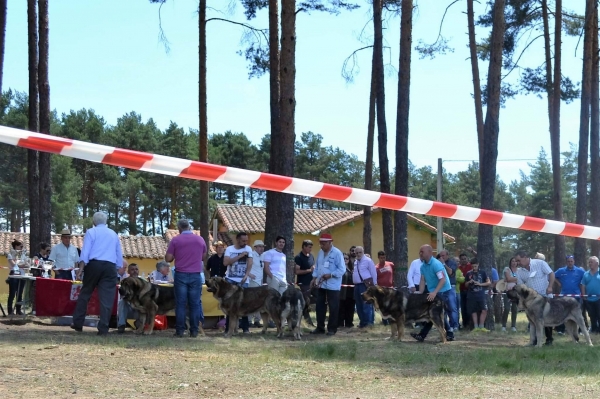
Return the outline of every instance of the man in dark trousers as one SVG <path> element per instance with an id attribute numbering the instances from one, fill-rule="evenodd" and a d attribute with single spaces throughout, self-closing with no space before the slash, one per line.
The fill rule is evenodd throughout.
<path id="1" fill-rule="evenodd" d="M 103 212 L 96 212 L 93 216 L 94 228 L 87 230 L 85 235 L 79 268 L 76 279 L 80 279 L 83 272 L 83 285 L 79 295 L 73 317 L 73 323 L 70 327 L 81 333 L 87 310 L 88 303 L 95 288 L 98 287 L 98 296 L 100 304 L 100 320 L 98 324 L 98 335 L 104 335 L 108 334 L 110 319 L 116 293 L 117 265 L 121 266 L 123 257 L 120 241 L 116 233 L 107 227 L 107 215 Z"/>

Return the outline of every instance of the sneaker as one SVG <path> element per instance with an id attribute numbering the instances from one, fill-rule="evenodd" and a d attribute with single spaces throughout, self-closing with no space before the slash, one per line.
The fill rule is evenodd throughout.
<path id="1" fill-rule="evenodd" d="M 108 331 L 98 331 L 97 334 L 97 336 L 108 336 Z"/>
<path id="2" fill-rule="evenodd" d="M 565 335 L 565 332 L 563 331 L 558 331 L 557 334 L 563 336 Z"/>
<path id="3" fill-rule="evenodd" d="M 488 328 L 482 327 L 478 329 L 478 331 L 483 332 L 489 333 L 491 331 L 487 329 Z"/>
<path id="4" fill-rule="evenodd" d="M 243 334 L 250 334 L 250 332 L 247 328 L 246 330 L 243 330 Z"/>
<path id="5" fill-rule="evenodd" d="M 183 333 L 174 333 L 173 336 L 175 338 L 183 338 Z"/>
<path id="6" fill-rule="evenodd" d="M 546 340 L 546 343 L 545 341 L 544 346 L 551 346 L 553 342 L 553 340 Z"/>
<path id="7" fill-rule="evenodd" d="M 257 328 L 261 328 L 264 326 L 258 321 L 254 321 L 253 326 Z"/>
<path id="8" fill-rule="evenodd" d="M 77 332 L 82 332 L 82 327 L 78 327 L 73 324 L 72 325 L 71 323 L 70 328 L 76 331 Z"/>
<path id="9" fill-rule="evenodd" d="M 268 328 L 276 328 L 276 325 L 275 324 L 271 319 L 268 323 Z"/>
<path id="10" fill-rule="evenodd" d="M 451 335 L 447 335 L 446 338 L 446 340 L 450 342 L 455 340 L 455 337 L 453 335 L 449 336 Z"/>
<path id="11" fill-rule="evenodd" d="M 317 328 L 310 332 L 310 334 L 318 335 L 316 334 L 325 334 L 325 330 Z"/>
<path id="12" fill-rule="evenodd" d="M 334 331 L 328 331 L 326 334 L 326 336 L 333 336 L 337 333 Z"/>
<path id="13" fill-rule="evenodd" d="M 425 338 L 418 333 L 410 333 L 411 337 L 412 337 L 416 340 L 420 342 L 423 342 Z"/>
<path id="14" fill-rule="evenodd" d="M 118 334 L 123 334 L 125 331 L 126 326 L 124 325 L 120 325 L 122 326 L 118 326 L 118 331 L 117 329 Z"/>
<path id="15" fill-rule="evenodd" d="M 502 332 L 506 332 L 507 331 L 506 327 L 502 327 Z"/>
<path id="16" fill-rule="evenodd" d="M 517 331 L 516 327 L 512 327 L 511 330 L 513 332 L 517 332 Z"/>

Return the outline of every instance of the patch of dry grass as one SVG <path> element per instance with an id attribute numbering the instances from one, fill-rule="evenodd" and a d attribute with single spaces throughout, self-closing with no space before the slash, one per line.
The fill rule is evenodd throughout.
<path id="1" fill-rule="evenodd" d="M 300 343 L 289 338 L 279 340 L 271 330 L 265 337 L 257 333 L 225 340 L 220 333 L 209 331 L 207 337 L 195 339 L 174 339 L 172 330 L 162 331 L 151 337 L 138 337 L 130 333 L 97 338 L 94 329 L 86 329 L 80 335 L 67 328 L 32 324 L 17 326 L 0 324 L 0 396 L 5 397 L 65 397 L 76 393 L 77 397 L 262 397 L 425 398 L 483 398 L 504 396 L 558 398 L 597 397 L 600 391 L 600 349 L 574 344 L 558 336 L 553 347 L 539 349 L 523 347 L 529 340 L 525 333 L 457 333 L 457 341 L 442 345 L 434 330 L 424 343 L 413 342 L 407 334 L 403 343 L 386 340 L 389 330 L 381 326 L 365 332 L 342 330 L 333 338 L 305 336 Z M 524 332 L 525 325 L 520 321 L 518 328 Z M 593 343 L 600 345 L 597 335 Z"/>

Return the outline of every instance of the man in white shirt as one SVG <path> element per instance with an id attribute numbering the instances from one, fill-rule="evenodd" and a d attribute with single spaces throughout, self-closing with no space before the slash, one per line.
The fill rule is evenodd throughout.
<path id="1" fill-rule="evenodd" d="M 239 232 L 236 236 L 236 244 L 227 247 L 224 256 L 224 265 L 227 266 L 226 279 L 230 283 L 244 287 L 248 287 L 248 281 L 253 263 L 253 250 L 247 245 L 248 241 L 248 235 L 244 232 Z M 249 334 L 249 323 L 248 316 L 243 316 L 240 324 L 244 334 Z M 229 331 L 229 318 L 227 315 L 226 320 L 226 331 Z M 237 323 L 237 319 L 233 322 Z"/>
<path id="2" fill-rule="evenodd" d="M 412 261 L 409 268 L 407 276 L 408 283 L 408 287 L 411 293 L 417 291 L 419 287 L 421 277 L 420 268 L 422 264 L 422 260 L 418 258 Z"/>
<path id="3" fill-rule="evenodd" d="M 250 276 L 249 287 L 260 287 L 263 281 L 264 267 L 263 257 L 264 255 L 264 242 L 261 240 L 255 240 L 253 244 L 254 251 L 253 252 L 253 259 L 252 266 L 249 277 Z M 253 321 L 253 326 L 258 328 L 262 327 L 261 321 L 261 317 L 260 313 L 255 313 L 252 315 Z"/>
<path id="4" fill-rule="evenodd" d="M 525 251 L 518 251 L 514 258 L 521 267 L 516 270 L 517 280 L 517 284 L 524 284 L 528 287 L 533 289 L 541 295 L 545 297 L 552 293 L 552 289 L 555 278 L 554 273 L 548 264 L 544 260 L 538 259 L 531 259 Z M 553 341 L 552 334 L 552 327 L 545 327 L 546 345 L 551 345 Z"/>
<path id="5" fill-rule="evenodd" d="M 76 268 L 80 260 L 77 248 L 73 245 L 71 245 L 71 232 L 67 229 L 63 229 L 61 232 L 61 242 L 53 247 L 49 256 L 50 260 L 54 261 L 54 266 L 56 270 L 55 274 L 55 278 L 60 279 L 71 280 L 73 279 L 71 271 L 72 269 Z"/>
<path id="6" fill-rule="evenodd" d="M 286 244 L 286 239 L 282 236 L 276 236 L 275 248 L 274 248 L 264 253 L 264 269 L 267 276 L 267 282 L 268 286 L 276 290 L 281 294 L 287 289 L 287 278 L 286 280 L 287 263 L 286 256 L 283 250 Z"/>

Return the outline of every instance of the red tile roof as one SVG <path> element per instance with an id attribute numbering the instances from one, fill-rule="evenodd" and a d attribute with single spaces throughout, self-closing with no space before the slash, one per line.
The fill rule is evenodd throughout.
<path id="1" fill-rule="evenodd" d="M 163 259 L 166 252 L 166 244 L 164 238 L 159 236 L 127 236 L 119 235 L 124 257 L 128 258 L 151 259 Z M 12 241 L 17 240 L 23 242 L 25 250 L 29 248 L 29 233 L 0 232 L 0 255 L 6 255 L 10 250 Z M 71 235 L 71 244 L 81 248 L 83 244 L 83 235 Z M 52 234 L 50 244 L 53 246 L 60 243 L 60 234 Z"/>
<path id="2" fill-rule="evenodd" d="M 363 216 L 363 211 L 304 209 L 295 209 L 294 218 L 294 233 L 305 234 L 312 234 L 357 220 Z M 257 207 L 241 205 L 218 204 L 216 211 L 217 215 L 229 232 L 237 232 L 244 231 L 248 233 L 264 233 L 266 217 L 266 209 L 263 207 Z M 429 231 L 434 234 L 437 233 L 437 229 L 426 222 L 410 214 L 407 214 L 409 223 L 419 226 Z M 454 242 L 456 238 L 444 233 L 444 236 L 447 242 Z M 373 208 L 373 212 L 378 212 L 382 208 Z"/>
<path id="3" fill-rule="evenodd" d="M 227 246 L 233 245 L 233 241 L 227 233 L 218 232 L 217 236 L 218 240 L 223 242 Z M 170 229 L 165 232 L 165 239 L 167 247 L 168 243 L 176 236 L 179 235 L 179 231 Z M 216 250 L 213 245 L 213 238 L 212 233 L 209 233 L 209 254 L 216 253 Z M 200 230 L 192 230 L 194 234 L 200 236 Z"/>

